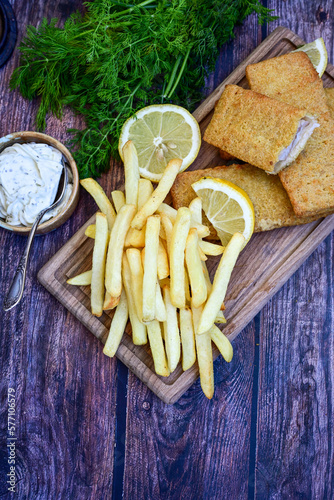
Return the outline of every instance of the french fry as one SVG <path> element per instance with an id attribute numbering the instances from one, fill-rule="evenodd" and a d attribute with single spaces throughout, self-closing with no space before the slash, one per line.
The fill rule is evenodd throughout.
<path id="1" fill-rule="evenodd" d="M 116 213 L 119 213 L 120 210 L 123 205 L 125 205 L 125 196 L 123 192 L 124 191 L 117 190 L 115 190 L 111 192 L 111 196 L 116 210 Z"/>
<path id="2" fill-rule="evenodd" d="M 192 220 L 200 224 L 202 224 L 202 200 L 198 197 L 190 201 L 189 208 L 192 216 Z"/>
<path id="3" fill-rule="evenodd" d="M 190 287 L 189 280 L 188 272 L 186 266 L 185 267 L 185 272 L 184 276 L 185 278 L 184 282 L 185 290 L 185 296 L 187 304 L 190 305 L 191 303 Z"/>
<path id="4" fill-rule="evenodd" d="M 205 261 L 207 260 L 207 256 L 205 254 L 202 250 L 199 244 L 199 241 L 198 243 L 197 250 L 201 261 Z"/>
<path id="5" fill-rule="evenodd" d="M 201 263 L 207 288 L 207 295 L 209 295 L 210 294 L 212 289 L 212 285 L 207 267 L 205 262 L 202 261 Z"/>
<path id="6" fill-rule="evenodd" d="M 138 203 L 138 198 L 139 174 L 138 157 L 136 149 L 134 143 L 130 140 L 125 143 L 122 150 L 124 162 L 125 178 L 125 193 L 126 203 L 129 204 L 135 205 L 137 209 Z"/>
<path id="7" fill-rule="evenodd" d="M 211 399 L 214 393 L 214 385 L 213 362 L 211 339 L 210 333 L 208 332 L 203 333 L 205 334 L 199 335 L 195 333 L 196 349 L 200 375 L 200 381 L 202 389 L 205 395 L 209 399 Z M 200 309 L 192 308 L 193 321 L 194 331 L 196 332 L 198 329 L 198 325 L 200 318 L 202 314 L 203 307 L 201 305 Z"/>
<path id="8" fill-rule="evenodd" d="M 170 279 L 168 278 L 164 278 L 166 279 L 159 280 L 159 282 L 161 289 L 163 289 L 165 285 L 166 286 L 170 289 Z"/>
<path id="9" fill-rule="evenodd" d="M 92 224 L 88 226 L 85 231 L 85 236 L 89 237 L 93 239 L 95 239 L 95 233 L 96 231 L 95 224 Z"/>
<path id="10" fill-rule="evenodd" d="M 170 294 L 169 288 L 166 286 L 164 286 L 163 291 L 165 306 L 166 307 L 167 319 L 163 324 L 164 330 L 164 336 L 167 356 L 168 364 L 169 369 L 171 373 L 174 371 L 177 366 L 180 359 L 180 335 L 179 331 L 176 307 L 172 304 Z"/>
<path id="11" fill-rule="evenodd" d="M 207 295 L 207 288 L 200 258 L 198 250 L 198 238 L 197 229 L 190 229 L 186 244 L 186 261 L 189 278 L 190 282 L 191 290 L 191 303 L 194 308 L 198 308 L 200 306 L 206 301 Z"/>
<path id="12" fill-rule="evenodd" d="M 115 212 L 111 203 L 103 189 L 94 179 L 90 178 L 80 180 L 80 184 L 89 192 L 94 199 L 102 213 L 106 215 L 108 223 L 108 227 L 109 231 L 111 230 L 115 220 L 116 216 Z"/>
<path id="13" fill-rule="evenodd" d="M 156 292 L 155 313 L 155 319 L 159 321 L 159 322 L 163 322 L 167 320 L 167 316 L 166 309 L 163 299 L 161 289 L 159 284 L 157 281 L 156 288 Z"/>
<path id="14" fill-rule="evenodd" d="M 139 179 L 138 190 L 138 210 L 140 210 L 144 204 L 145 204 L 152 194 L 154 190 L 153 186 L 151 181 L 147 179 Z"/>
<path id="15" fill-rule="evenodd" d="M 177 210 L 165 203 L 161 203 L 157 209 L 156 211 L 161 217 L 163 214 L 165 215 L 169 218 L 173 225 L 175 222 L 177 214 Z"/>
<path id="16" fill-rule="evenodd" d="M 173 224 L 171 220 L 164 212 L 160 214 L 162 226 L 165 232 L 167 248 L 168 256 L 170 253 L 170 246 L 173 228 Z"/>
<path id="17" fill-rule="evenodd" d="M 226 322 L 225 316 L 224 315 L 221 309 L 220 311 L 218 311 L 217 315 L 214 322 L 217 323 L 225 324 Z"/>
<path id="18" fill-rule="evenodd" d="M 144 228 L 140 230 L 134 229 L 130 227 L 126 236 L 125 242 L 124 246 L 127 248 L 129 247 L 142 248 L 145 246 L 145 232 L 146 230 L 144 226 Z"/>
<path id="19" fill-rule="evenodd" d="M 216 325 L 214 325 L 210 328 L 209 332 L 212 340 L 219 350 L 223 357 L 226 362 L 231 362 L 231 361 L 233 357 L 233 349 L 232 345 L 229 340 L 223 333 Z"/>
<path id="20" fill-rule="evenodd" d="M 112 297 L 108 291 L 106 291 L 105 294 L 104 302 L 103 306 L 103 310 L 111 310 L 117 306 L 119 304 L 120 300 L 120 296 L 118 297 Z"/>
<path id="21" fill-rule="evenodd" d="M 124 205 L 120 210 L 116 217 L 115 222 L 110 235 L 106 266 L 106 274 L 105 285 L 107 290 L 113 297 L 117 297 L 121 295 L 122 287 L 121 269 L 122 265 L 122 257 L 125 239 L 127 233 L 136 210 L 135 205 Z"/>
<path id="22" fill-rule="evenodd" d="M 183 372 L 187 370 L 195 363 L 196 359 L 195 337 L 194 332 L 192 320 L 192 313 L 189 308 L 180 309 L 179 315 L 180 321 L 180 329 L 182 348 L 182 366 Z"/>
<path id="23" fill-rule="evenodd" d="M 126 252 L 131 274 L 132 293 L 133 293 L 135 305 L 136 305 L 136 311 L 139 321 L 143 322 L 143 268 L 142 264 L 141 253 L 139 249 L 131 248 L 126 251 Z"/>
<path id="24" fill-rule="evenodd" d="M 92 270 L 88 270 L 88 271 L 82 273 L 74 277 L 67 280 L 67 284 L 81 286 L 90 285 L 91 283 L 92 274 Z"/>
<path id="25" fill-rule="evenodd" d="M 137 213 L 132 222 L 130 227 L 140 230 L 144 225 L 148 216 L 152 215 L 163 201 L 167 195 L 171 188 L 182 164 L 182 160 L 178 159 L 172 159 L 168 164 L 160 180 L 158 185 L 150 197 L 142 207 Z"/>
<path id="26" fill-rule="evenodd" d="M 126 295 L 123 289 L 121 295 L 121 296 L 111 323 L 111 324 L 107 340 L 104 347 L 103 352 L 106 356 L 112 357 L 115 355 L 121 341 L 126 325 L 128 318 L 128 307 Z"/>
<path id="27" fill-rule="evenodd" d="M 91 290 L 91 308 L 93 316 L 101 316 L 103 311 L 104 293 L 105 266 L 108 241 L 108 222 L 105 214 L 98 212 L 96 215 L 96 233 L 93 252 L 92 265 Z"/>
<path id="28" fill-rule="evenodd" d="M 227 246 L 218 266 L 214 279 L 212 290 L 204 307 L 202 315 L 199 322 L 198 329 L 196 333 L 203 334 L 211 328 L 224 300 L 227 288 L 230 278 L 233 269 L 240 252 L 243 247 L 245 239 L 243 235 L 239 233 L 235 233 L 232 237 Z"/>
<path id="29" fill-rule="evenodd" d="M 221 245 L 219 245 L 205 241 L 201 240 L 199 240 L 199 244 L 200 248 L 204 253 L 205 255 L 216 256 L 223 254 L 223 253 L 225 249 L 226 248 Z"/>
<path id="30" fill-rule="evenodd" d="M 169 372 L 164 345 L 163 343 L 160 325 L 158 321 L 155 320 L 147 324 L 147 329 L 148 337 L 152 354 L 156 374 L 162 376 L 168 376 Z"/>
<path id="31" fill-rule="evenodd" d="M 143 322 L 149 322 L 154 320 L 155 316 L 156 290 L 158 263 L 159 236 L 160 228 L 160 216 L 154 215 L 148 217 L 146 223 L 145 246 L 144 268 L 143 285 Z"/>
<path id="32" fill-rule="evenodd" d="M 167 252 L 160 238 L 159 240 L 158 253 L 158 266 L 157 271 L 159 280 L 163 279 L 168 277 L 170 272 Z"/>
<path id="33" fill-rule="evenodd" d="M 132 289 L 131 274 L 129 264 L 126 256 L 124 253 L 123 258 L 122 274 L 124 287 L 127 298 L 129 312 L 129 316 L 132 330 L 132 340 L 135 345 L 143 345 L 147 343 L 147 333 L 146 326 L 139 319 L 137 315 L 135 302 L 133 293 Z"/>
<path id="34" fill-rule="evenodd" d="M 189 209 L 185 207 L 181 207 L 178 211 L 178 214 L 173 227 L 170 249 L 170 277 L 171 283 L 170 292 L 172 304 L 176 307 L 181 308 L 185 308 L 185 287 L 184 283 L 185 279 L 185 271 L 184 262 L 186 242 L 189 231 L 190 225 L 191 214 Z"/>

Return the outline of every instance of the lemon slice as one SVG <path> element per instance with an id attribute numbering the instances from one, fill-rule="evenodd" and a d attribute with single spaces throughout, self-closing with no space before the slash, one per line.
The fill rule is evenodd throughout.
<path id="1" fill-rule="evenodd" d="M 192 184 L 192 188 L 201 199 L 203 209 L 207 217 L 217 232 L 223 246 L 226 246 L 234 233 L 239 232 L 245 237 L 245 245 L 249 240 L 254 230 L 254 208 L 252 203 L 246 192 L 229 181 L 209 177 L 205 177 Z"/>
<path id="2" fill-rule="evenodd" d="M 306 44 L 292 52 L 297 52 L 301 51 L 306 53 L 309 57 L 313 65 L 321 78 L 327 66 L 328 57 L 327 52 L 323 38 L 319 38 L 314 41 L 310 43 Z"/>
<path id="3" fill-rule="evenodd" d="M 125 122 L 122 129 L 119 141 L 119 153 L 123 160 L 122 149 L 124 145 L 128 140 L 132 140 L 136 147 L 138 155 L 139 165 L 139 169 L 141 176 L 155 182 L 159 181 L 170 159 L 179 158 L 183 160 L 180 171 L 184 171 L 195 159 L 200 148 L 201 142 L 201 136 L 199 126 L 194 117 L 185 109 L 177 105 L 165 104 L 163 105 L 154 105 L 146 107 L 140 110 L 132 117 Z"/>

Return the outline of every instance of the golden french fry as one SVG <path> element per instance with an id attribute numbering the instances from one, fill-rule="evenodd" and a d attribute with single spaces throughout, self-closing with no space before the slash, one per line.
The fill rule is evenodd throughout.
<path id="1" fill-rule="evenodd" d="M 138 157 L 136 149 L 134 143 L 130 140 L 125 143 L 122 150 L 124 162 L 125 180 L 125 191 L 126 203 L 135 205 L 137 209 L 138 203 L 138 198 L 139 174 Z"/>
<path id="2" fill-rule="evenodd" d="M 202 224 L 202 200 L 198 197 L 190 201 L 189 208 L 192 216 L 192 220 L 197 223 Z"/>
<path id="3" fill-rule="evenodd" d="M 85 236 L 89 237 L 93 239 L 95 239 L 95 233 L 96 231 L 95 224 L 92 224 L 88 226 L 85 231 Z"/>
<path id="4" fill-rule="evenodd" d="M 126 325 L 128 318 L 128 307 L 126 295 L 123 289 L 122 291 L 120 300 L 112 320 L 110 328 L 108 337 L 105 344 L 103 351 L 104 354 L 110 357 L 114 356 L 118 348 L 122 338 Z"/>
<path id="5" fill-rule="evenodd" d="M 108 291 L 105 292 L 105 297 L 103 306 L 103 310 L 110 310 L 114 308 L 119 304 L 120 300 L 120 296 L 118 297 L 112 297 Z"/>
<path id="6" fill-rule="evenodd" d="M 80 180 L 80 184 L 89 192 L 94 199 L 102 213 L 106 215 L 108 223 L 108 227 L 109 231 L 111 230 L 115 220 L 116 216 L 115 212 L 110 201 L 105 193 L 103 189 L 93 178 L 87 178 Z"/>
<path id="7" fill-rule="evenodd" d="M 185 287 L 185 296 L 187 304 L 190 305 L 191 303 L 190 287 L 189 280 L 188 272 L 186 266 L 185 267 L 185 273 L 184 277 L 185 277 L 184 283 Z"/>
<path id="8" fill-rule="evenodd" d="M 165 232 L 167 248 L 168 255 L 170 255 L 170 247 L 172 234 L 173 228 L 173 224 L 171 220 L 164 212 L 160 214 L 162 226 Z"/>
<path id="9" fill-rule="evenodd" d="M 207 267 L 205 262 L 203 261 L 201 262 L 207 289 L 207 295 L 209 295 L 210 294 L 212 289 L 212 285 Z"/>
<path id="10" fill-rule="evenodd" d="M 166 356 L 165 350 L 162 338 L 161 330 L 160 325 L 158 321 L 155 320 L 147 324 L 147 331 L 154 364 L 156 374 L 162 376 L 167 376 L 170 374 L 169 371 Z"/>
<path id="11" fill-rule="evenodd" d="M 144 267 L 143 286 L 143 321 L 146 322 L 153 321 L 155 317 L 156 289 L 158 262 L 159 236 L 160 228 L 160 216 L 154 215 L 148 217 L 146 224 L 145 247 Z"/>
<path id="12" fill-rule="evenodd" d="M 207 258 L 205 254 L 202 250 L 199 244 L 199 243 L 198 241 L 198 246 L 197 250 L 201 261 L 206 261 L 207 259 Z M 200 239 L 199 241 L 201 241 Z"/>
<path id="13" fill-rule="evenodd" d="M 123 205 L 125 205 L 125 196 L 123 192 L 119 190 L 115 190 L 111 192 L 111 196 L 116 210 L 116 213 L 119 213 L 120 210 Z"/>
<path id="14" fill-rule="evenodd" d="M 225 324 L 226 322 L 226 320 L 224 315 L 221 309 L 220 311 L 218 311 L 217 315 L 214 322 L 217 323 L 221 323 Z"/>
<path id="15" fill-rule="evenodd" d="M 126 252 L 131 274 L 132 293 L 133 293 L 136 310 L 139 321 L 143 322 L 143 269 L 141 257 L 141 253 L 139 249 L 131 248 L 126 251 Z"/>
<path id="16" fill-rule="evenodd" d="M 201 240 L 199 240 L 199 245 L 201 250 L 203 251 L 205 255 L 216 256 L 223 254 L 225 247 L 205 241 Z"/>
<path id="17" fill-rule="evenodd" d="M 179 331 L 176 307 L 172 304 L 170 294 L 169 288 L 166 286 L 164 286 L 163 291 L 165 306 L 166 307 L 167 319 L 163 324 L 164 330 L 164 337 L 166 349 L 168 364 L 169 369 L 171 373 L 174 371 L 177 366 L 180 359 L 180 335 Z"/>
<path id="18" fill-rule="evenodd" d="M 180 321 L 180 329 L 182 348 L 182 366 L 183 372 L 187 370 L 195 363 L 196 359 L 195 337 L 192 320 L 192 314 L 189 308 L 180 309 L 179 315 Z"/>
<path id="19" fill-rule="evenodd" d="M 159 321 L 159 322 L 163 322 L 167 320 L 167 316 L 166 309 L 162 296 L 162 294 L 160 286 L 158 282 L 157 281 L 156 288 L 156 292 L 155 313 L 155 319 Z"/>
<path id="20" fill-rule="evenodd" d="M 126 235 L 128 231 L 136 210 L 135 205 L 124 205 L 120 210 L 116 217 L 115 222 L 110 235 L 106 266 L 106 274 L 105 285 L 107 290 L 113 297 L 117 297 L 121 295 L 122 287 L 121 269 L 122 265 L 122 257 Z"/>
<path id="21" fill-rule="evenodd" d="M 145 245 L 145 233 L 146 229 L 145 226 L 140 230 L 134 229 L 130 227 L 127 234 L 125 241 L 125 245 L 124 245 L 127 249 L 128 247 L 143 248 Z"/>
<path id="22" fill-rule="evenodd" d="M 92 270 L 88 270 L 88 271 L 82 273 L 74 277 L 67 280 L 67 284 L 81 286 L 90 285 L 91 283 L 92 274 Z"/>
<path id="23" fill-rule="evenodd" d="M 139 179 L 138 192 L 138 210 L 140 210 L 144 204 L 145 204 L 152 194 L 154 190 L 153 186 L 151 181 L 147 179 Z"/>
<path id="24" fill-rule="evenodd" d="M 162 240 L 166 240 L 166 234 L 164 229 L 162 225 L 160 227 L 160 233 L 159 235 Z"/>
<path id="25" fill-rule="evenodd" d="M 150 197 L 138 212 L 131 223 L 131 227 L 140 230 L 144 225 L 148 216 L 152 215 L 163 201 L 167 195 L 171 188 L 182 164 L 182 160 L 178 159 L 172 159 L 168 164 L 160 180 L 158 185 Z"/>
<path id="26" fill-rule="evenodd" d="M 132 330 L 132 340 L 135 345 L 143 345 L 147 343 L 147 335 L 146 326 L 139 319 L 137 315 L 135 301 L 133 292 L 132 287 L 132 282 L 130 269 L 129 265 L 128 260 L 125 254 L 123 256 L 123 262 L 122 273 L 124 288 L 126 293 L 128 305 L 129 312 L 129 316 Z"/>
<path id="27" fill-rule="evenodd" d="M 205 395 L 208 399 L 211 399 L 214 393 L 214 385 L 213 362 L 211 339 L 210 332 L 206 332 L 201 335 L 195 334 L 196 347 L 197 357 L 199 367 L 201 387 Z M 203 307 L 201 305 L 200 309 L 192 308 L 193 324 L 195 332 L 198 330 L 198 325 L 200 318 L 202 314 Z"/>
<path id="28" fill-rule="evenodd" d="M 108 222 L 105 214 L 98 212 L 96 215 L 96 232 L 93 252 L 92 265 L 91 292 L 91 306 L 92 314 L 96 316 L 101 316 L 103 311 L 104 293 L 105 266 L 108 241 Z"/>
<path id="29" fill-rule="evenodd" d="M 161 217 L 163 214 L 169 218 L 173 225 L 175 222 L 177 214 L 177 210 L 165 203 L 161 203 L 157 209 L 156 211 Z"/>
<path id="30" fill-rule="evenodd" d="M 161 240 L 159 238 L 158 255 L 158 266 L 157 271 L 159 280 L 163 279 L 168 277 L 170 272 L 167 252 Z"/>
<path id="31" fill-rule="evenodd" d="M 194 308 L 198 308 L 200 306 L 206 301 L 207 295 L 207 288 L 200 258 L 198 250 L 198 238 L 197 229 L 190 229 L 186 244 L 186 261 L 188 273 L 190 281 L 191 291 L 191 303 Z"/>
<path id="32" fill-rule="evenodd" d="M 170 277 L 171 283 L 170 292 L 172 304 L 176 307 L 181 308 L 185 308 L 185 287 L 184 283 L 185 279 L 185 272 L 184 261 L 186 242 L 189 231 L 190 225 L 191 214 L 189 209 L 185 207 L 181 207 L 178 212 L 173 229 L 171 240 L 170 253 Z"/>
<path id="33" fill-rule="evenodd" d="M 233 356 L 233 349 L 232 345 L 229 340 L 223 333 L 216 325 L 214 325 L 210 328 L 209 332 L 211 337 L 211 339 L 217 347 L 225 360 L 225 361 L 229 362 L 232 360 Z"/>
<path id="34" fill-rule="evenodd" d="M 230 278 L 233 269 L 240 252 L 242 250 L 245 240 L 244 236 L 239 233 L 235 233 L 229 242 L 221 259 L 215 274 L 212 290 L 204 307 L 202 315 L 199 324 L 197 334 L 203 334 L 211 328 L 224 300 L 227 288 Z"/>

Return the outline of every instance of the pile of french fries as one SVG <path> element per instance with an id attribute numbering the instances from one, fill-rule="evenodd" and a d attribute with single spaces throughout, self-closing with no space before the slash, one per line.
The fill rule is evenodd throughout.
<path id="1" fill-rule="evenodd" d="M 84 179 L 80 183 L 94 198 L 100 210 L 96 215 L 96 223 L 87 228 L 85 234 L 95 239 L 93 252 L 92 269 L 68 280 L 71 285 L 91 285 L 91 309 L 93 315 L 101 316 L 104 310 L 115 309 L 106 343 L 103 352 L 110 357 L 115 355 L 122 338 L 128 318 L 131 322 L 133 343 L 137 345 L 149 343 L 157 375 L 166 377 L 175 370 L 181 359 L 183 371 L 187 370 L 198 360 L 202 391 L 208 398 L 212 398 L 214 391 L 212 340 L 228 363 L 233 355 L 232 345 L 215 323 L 226 323 L 223 313 L 225 294 L 232 270 L 244 243 L 244 237 L 239 233 L 235 233 L 226 248 L 204 240 L 209 234 L 209 228 L 202 224 L 202 204 L 200 198 L 193 199 L 189 207 L 182 207 L 177 211 L 164 202 L 180 169 L 182 160 L 174 159 L 169 162 L 161 179 L 155 189 L 149 180 L 140 179 L 136 149 L 132 142 L 128 140 L 123 149 L 125 176 L 125 193 L 116 190 L 111 193 L 113 205 L 99 184 L 92 179 Z M 206 265 L 207 255 L 222 255 L 212 284 Z"/>

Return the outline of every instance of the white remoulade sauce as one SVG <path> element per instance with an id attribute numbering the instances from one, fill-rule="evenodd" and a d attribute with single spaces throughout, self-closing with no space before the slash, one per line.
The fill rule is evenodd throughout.
<path id="1" fill-rule="evenodd" d="M 23 144 L 15 144 L 4 149 L 0 154 L 0 215 L 8 224 L 15 225 L 31 226 L 39 212 L 54 202 L 57 192 L 62 170 L 62 153 L 48 144 L 31 142 Z M 73 186 L 69 180 L 64 199 L 60 206 L 43 216 L 42 223 L 58 214 L 69 199 Z"/>

